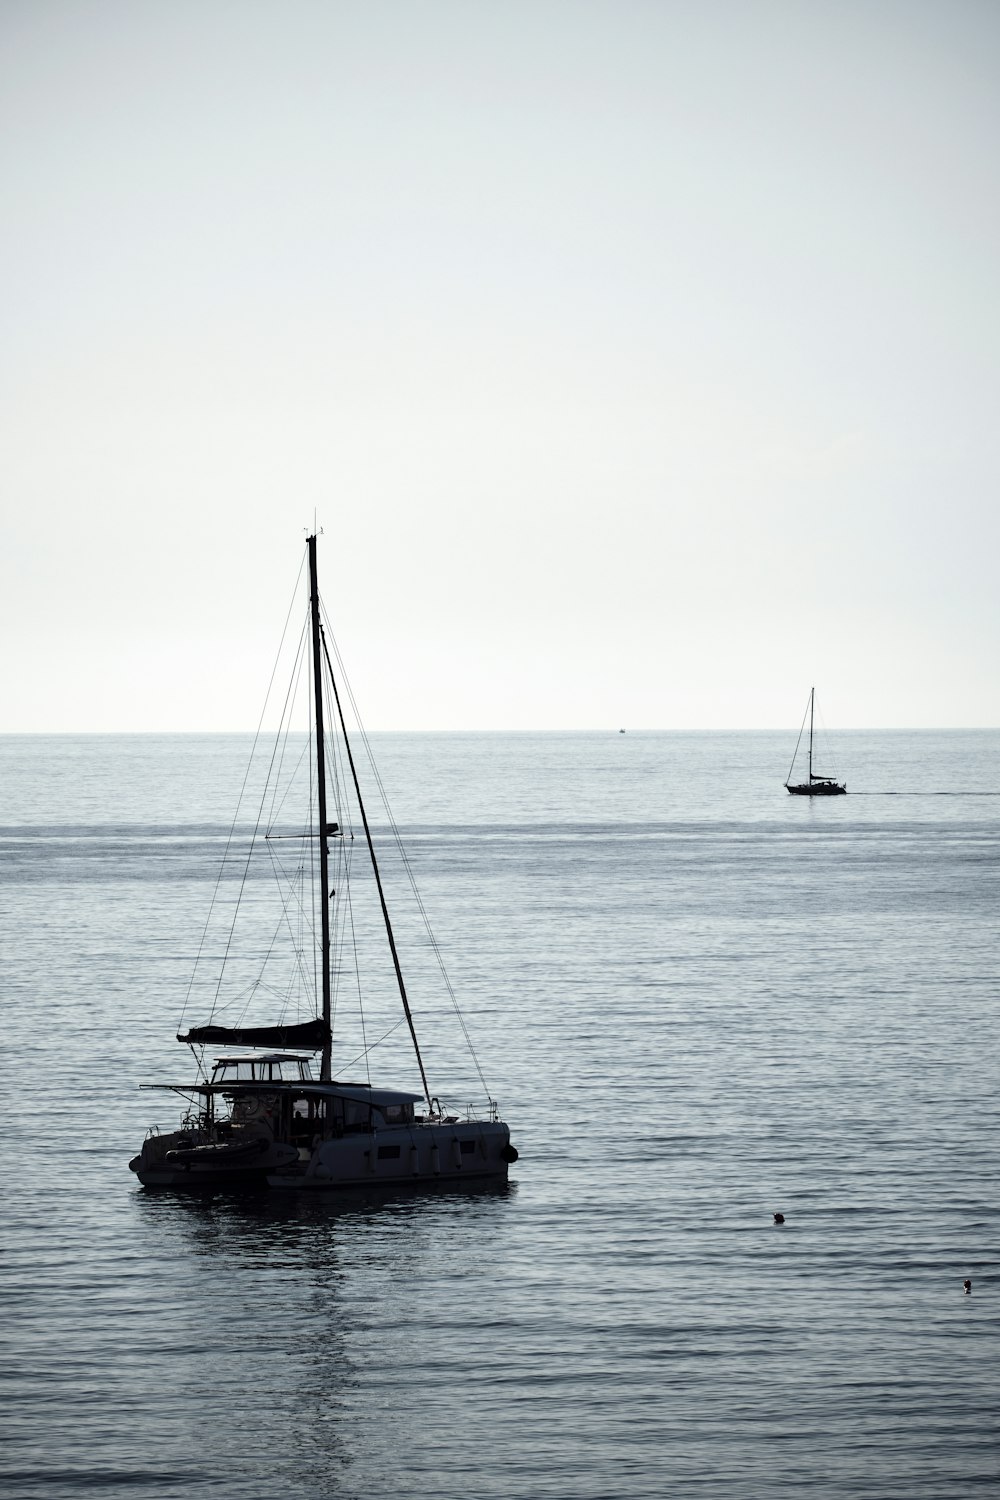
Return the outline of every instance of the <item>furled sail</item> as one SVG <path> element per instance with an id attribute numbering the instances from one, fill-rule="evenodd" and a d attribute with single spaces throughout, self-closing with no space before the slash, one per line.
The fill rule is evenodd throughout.
<path id="1" fill-rule="evenodd" d="M 243 1026 L 234 1028 L 212 1025 L 191 1028 L 186 1034 L 177 1033 L 177 1041 L 191 1045 L 241 1046 L 282 1050 L 305 1050 L 318 1051 L 330 1043 L 330 1028 L 318 1018 L 307 1022 L 294 1024 L 252 1027 Z"/>

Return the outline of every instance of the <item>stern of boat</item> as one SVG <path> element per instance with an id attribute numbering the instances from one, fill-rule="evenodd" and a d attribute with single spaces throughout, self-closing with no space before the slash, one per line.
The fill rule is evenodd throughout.
<path id="1" fill-rule="evenodd" d="M 130 1160 L 129 1169 L 134 1172 L 143 1186 L 192 1187 L 217 1183 L 264 1182 L 267 1174 L 286 1166 L 298 1158 L 294 1147 L 275 1141 L 269 1132 L 262 1129 L 230 1133 L 222 1139 L 204 1132 L 180 1129 L 169 1133 L 150 1132 L 139 1154 Z"/>

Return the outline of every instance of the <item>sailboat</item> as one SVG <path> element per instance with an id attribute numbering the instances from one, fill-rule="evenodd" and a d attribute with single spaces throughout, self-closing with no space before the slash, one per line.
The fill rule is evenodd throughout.
<path id="1" fill-rule="evenodd" d="M 503 1182 L 518 1154 L 474 1057 L 485 1100 L 451 1109 L 433 1093 L 418 1039 L 383 878 L 332 661 L 338 657 L 319 597 L 316 534 L 308 537 L 308 606 L 293 669 L 312 718 L 308 736 L 290 734 L 285 709 L 249 836 L 249 853 L 239 852 L 238 901 L 227 896 L 234 880 L 219 878 L 225 933 L 216 950 L 207 939 L 213 1016 L 177 1035 L 195 1055 L 198 1075 L 193 1082 L 144 1085 L 174 1092 L 188 1104 L 178 1128 L 164 1131 L 153 1125 L 129 1166 L 145 1188 L 195 1189 L 222 1185 L 279 1191 L 399 1188 L 406 1185 L 453 1186 L 479 1180 Z M 368 937 L 380 929 L 387 954 L 385 987 L 394 989 L 409 1036 L 418 1088 L 383 1087 L 371 1081 L 368 1059 L 376 1046 L 365 1033 L 363 1080 L 336 1078 L 333 1071 L 335 1000 L 349 964 L 351 937 L 361 920 L 350 896 L 355 828 L 366 856 L 368 895 L 376 894 Z M 239 969 L 237 908 L 248 906 L 253 979 L 240 993 L 241 1012 L 233 1021 L 223 982 L 227 968 Z M 256 857 L 276 874 L 277 925 L 264 928 Z M 280 947 L 278 932 L 286 934 L 292 981 L 277 991 L 261 977 Z M 266 1024 L 247 1024 L 249 1005 L 261 993 L 279 997 L 282 1014 Z M 290 828 L 286 809 L 291 787 L 303 778 L 308 786 L 304 816 Z M 289 1014 L 293 986 L 307 1009 Z M 400 843 L 399 862 L 410 872 Z M 442 965 L 445 989 L 455 998 Z M 243 964 L 238 983 L 251 971 Z"/>
<path id="2" fill-rule="evenodd" d="M 806 710 L 785 784 L 787 791 L 793 795 L 816 796 L 829 796 L 846 794 L 846 785 L 839 783 L 835 778 L 814 774 L 813 767 L 814 729 L 815 709 L 815 687 L 810 692 Z M 807 781 L 793 784 L 791 780 L 805 727 L 806 716 L 809 724 L 808 739 L 808 774 Z"/>

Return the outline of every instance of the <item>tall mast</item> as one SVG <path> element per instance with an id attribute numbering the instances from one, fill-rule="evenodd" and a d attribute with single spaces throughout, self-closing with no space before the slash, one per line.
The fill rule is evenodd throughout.
<path id="1" fill-rule="evenodd" d="M 325 1028 L 325 1040 L 321 1058 L 320 1081 L 330 1081 L 332 1058 L 330 957 L 329 864 L 322 674 L 322 659 L 317 564 L 317 537 L 312 534 L 308 539 L 310 579 L 310 605 L 314 690 L 314 705 L 320 868 L 322 1016 Z"/>
<path id="2" fill-rule="evenodd" d="M 815 690 L 812 686 L 810 696 L 810 726 L 809 737 L 808 766 L 809 782 L 813 781 L 813 735 L 814 713 L 814 696 Z"/>

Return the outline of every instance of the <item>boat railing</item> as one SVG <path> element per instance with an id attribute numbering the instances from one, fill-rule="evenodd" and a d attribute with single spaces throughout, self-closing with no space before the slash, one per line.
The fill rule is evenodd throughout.
<path id="1" fill-rule="evenodd" d="M 487 1101 L 486 1122 L 495 1123 L 499 1120 L 499 1107 L 496 1100 L 489 1098 Z M 474 1103 L 467 1103 L 465 1107 L 465 1118 L 467 1123 L 476 1123 L 480 1121 L 480 1110 Z"/>

